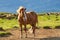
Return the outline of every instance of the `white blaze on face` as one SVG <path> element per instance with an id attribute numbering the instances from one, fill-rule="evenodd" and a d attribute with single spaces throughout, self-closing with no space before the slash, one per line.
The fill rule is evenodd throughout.
<path id="1" fill-rule="evenodd" d="M 27 19 L 27 17 L 25 11 L 24 13 L 24 18 L 23 18 L 25 22 Z"/>
<path id="2" fill-rule="evenodd" d="M 25 19 L 27 19 L 26 13 L 24 12 Z"/>

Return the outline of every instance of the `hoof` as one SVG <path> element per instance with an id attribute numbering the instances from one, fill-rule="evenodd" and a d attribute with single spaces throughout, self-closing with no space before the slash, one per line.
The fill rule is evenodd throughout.
<path id="1" fill-rule="evenodd" d="M 27 38 L 26 36 L 25 38 Z"/>
<path id="2" fill-rule="evenodd" d="M 23 38 L 22 36 L 21 38 Z"/>

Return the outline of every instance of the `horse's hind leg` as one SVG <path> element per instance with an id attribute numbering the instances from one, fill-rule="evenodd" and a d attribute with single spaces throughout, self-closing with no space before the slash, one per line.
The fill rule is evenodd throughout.
<path id="1" fill-rule="evenodd" d="M 35 38 L 35 30 L 36 26 L 34 25 L 32 25 L 33 33 Z"/>
<path id="2" fill-rule="evenodd" d="M 24 25 L 24 29 L 26 34 L 26 39 L 27 37 L 27 30 L 26 25 Z"/>

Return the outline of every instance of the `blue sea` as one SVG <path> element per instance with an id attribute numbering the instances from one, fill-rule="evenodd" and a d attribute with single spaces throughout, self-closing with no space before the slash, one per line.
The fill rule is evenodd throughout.
<path id="1" fill-rule="evenodd" d="M 39 13 L 40 12 L 60 12 L 60 0 L 0 0 L 0 12 L 5 12 L 16 13 L 16 11 L 20 6 L 24 6 L 27 10 L 25 11 L 34 11 Z"/>

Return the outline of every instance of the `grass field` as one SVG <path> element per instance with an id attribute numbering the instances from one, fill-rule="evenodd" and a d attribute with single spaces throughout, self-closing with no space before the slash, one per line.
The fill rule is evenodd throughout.
<path id="1" fill-rule="evenodd" d="M 49 27 L 53 29 L 57 26 L 59 26 L 60 28 L 60 15 L 56 16 L 57 15 L 38 15 L 38 22 L 37 27 L 40 28 Z M 16 18 L 16 17 L 9 20 L 10 19 L 6 19 L 4 16 L 4 18 L 0 18 L 0 28 L 4 28 L 3 29 L 4 30 L 16 28 L 19 28 L 18 21 Z M 2 31 L 4 32 L 0 31 L 0 36 L 2 36 L 8 34 L 9 36 L 10 32 L 6 32 Z M 28 29 L 32 26 L 29 25 L 27 25 L 27 29 Z M 1 15 L 7 15 L 9 13 L 5 14 L 0 14 Z M 13 16 L 12 15 L 12 17 L 13 17 Z M 24 28 L 24 27 L 23 26 L 23 28 Z M 0 30 L 1 30 L 1 29 L 0 29 Z"/>
<path id="2" fill-rule="evenodd" d="M 52 28 L 55 28 L 55 26 L 60 26 L 60 14 L 59 17 L 58 15 L 56 19 L 56 15 L 48 15 L 50 16 L 46 15 L 42 15 L 44 16 L 38 16 L 38 26 L 37 24 L 38 28 L 42 27 L 43 29 L 44 26 L 48 26 Z M 10 19 L 12 20 L 4 19 L 0 18 L 0 27 L 3 27 L 3 29 L 7 30 L 5 29 L 10 29 L 15 27 L 19 27 L 17 19 Z M 30 25 L 27 25 L 27 28 L 30 28 Z"/>
<path id="3" fill-rule="evenodd" d="M 38 16 L 38 19 L 39 23 L 38 21 L 39 26 L 43 27 L 46 26 L 50 26 L 51 28 L 55 28 L 55 26 L 60 26 L 60 14 L 56 19 L 56 15 L 52 15 L 48 16 L 49 15 L 45 15 L 43 16 Z"/>

